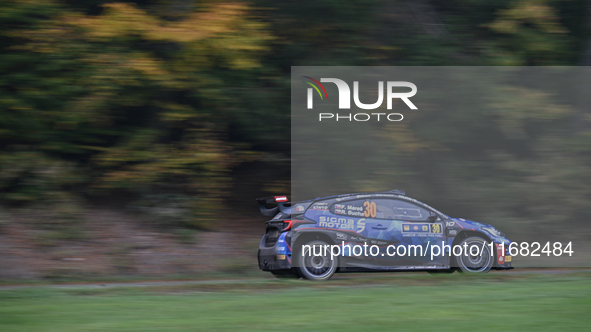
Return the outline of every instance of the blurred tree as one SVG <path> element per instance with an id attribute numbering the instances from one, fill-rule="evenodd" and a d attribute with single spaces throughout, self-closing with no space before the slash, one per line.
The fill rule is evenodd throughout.
<path id="1" fill-rule="evenodd" d="M 29 163 L 46 157 L 75 161 L 88 177 L 83 184 L 98 188 L 124 188 L 133 194 L 172 190 L 193 197 L 191 222 L 203 227 L 211 219 L 227 183 L 227 173 L 231 164 L 241 160 L 242 153 L 223 142 L 227 139 L 225 122 L 232 113 L 227 111 L 232 103 L 227 87 L 240 86 L 233 71 L 247 71 L 259 66 L 258 58 L 270 37 L 263 24 L 252 19 L 245 4 L 213 3 L 174 21 L 165 21 L 131 4 L 107 4 L 99 16 L 89 16 L 70 11 L 45 1 L 16 1 L 9 4 L 11 9 L 17 8 L 22 18 L 10 16 L 6 24 L 21 19 L 22 27 L 7 29 L 4 57 L 13 61 L 4 63 L 11 76 L 4 76 L 2 100 L 5 106 L 2 135 L 5 154 L 26 150 L 36 151 Z M 17 172 L 6 167 L 4 174 L 10 174 L 3 189 L 3 199 L 37 199 L 46 189 L 19 181 L 29 177 L 25 163 L 13 166 L 23 168 Z M 39 17 L 39 10 L 48 15 Z M 24 24 L 32 20 L 36 24 Z"/>

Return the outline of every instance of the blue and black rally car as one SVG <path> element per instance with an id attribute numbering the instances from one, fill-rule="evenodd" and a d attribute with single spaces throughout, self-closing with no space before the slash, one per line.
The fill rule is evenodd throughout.
<path id="1" fill-rule="evenodd" d="M 257 199 L 262 214 L 273 218 L 266 222 L 266 233 L 260 242 L 258 255 L 259 269 L 273 273 L 276 277 L 301 277 L 312 280 L 327 280 L 338 272 L 383 271 L 427 271 L 431 273 L 452 273 L 457 270 L 466 273 L 485 273 L 492 269 L 512 269 L 509 251 L 510 240 L 493 226 L 459 218 L 452 218 L 417 200 L 406 196 L 403 190 L 393 190 L 383 192 L 346 194 L 290 203 L 285 195 Z"/>

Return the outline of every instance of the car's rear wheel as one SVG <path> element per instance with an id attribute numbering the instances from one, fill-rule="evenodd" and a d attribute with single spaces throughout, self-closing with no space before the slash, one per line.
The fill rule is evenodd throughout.
<path id="1" fill-rule="evenodd" d="M 468 252 L 462 252 L 461 256 L 455 258 L 460 272 L 467 274 L 485 274 L 491 269 L 494 263 L 495 257 L 485 239 L 475 236 L 477 237 L 470 237 L 465 239 L 459 244 L 462 248 L 466 248 Z"/>
<path id="2" fill-rule="evenodd" d="M 315 240 L 309 242 L 302 246 L 303 254 L 298 258 L 298 265 L 297 270 L 302 277 L 310 280 L 321 281 L 330 279 L 336 271 L 338 267 L 337 257 L 331 260 L 330 247 L 325 241 Z M 326 245 L 330 249 L 324 250 Z"/>

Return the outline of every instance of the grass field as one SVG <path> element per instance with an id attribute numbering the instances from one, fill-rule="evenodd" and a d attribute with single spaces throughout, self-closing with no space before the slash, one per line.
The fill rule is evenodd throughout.
<path id="1" fill-rule="evenodd" d="M 589 331 L 591 327 L 591 274 L 556 275 L 526 275 L 512 276 L 496 275 L 468 278 L 457 275 L 436 277 L 419 274 L 406 274 L 402 276 L 383 275 L 343 278 L 323 283 L 314 283 L 303 281 L 277 281 L 264 279 L 254 282 L 239 282 L 214 285 L 136 288 L 100 289 L 79 288 L 57 289 L 42 287 L 0 291 L 0 331 L 60 331 L 327 331 L 484 331 Z"/>

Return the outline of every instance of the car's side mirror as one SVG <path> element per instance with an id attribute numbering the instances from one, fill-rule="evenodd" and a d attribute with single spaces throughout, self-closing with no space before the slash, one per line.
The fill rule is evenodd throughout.
<path id="1" fill-rule="evenodd" d="M 437 221 L 438 216 L 436 215 L 430 215 L 427 219 L 428 221 L 433 222 Z"/>

